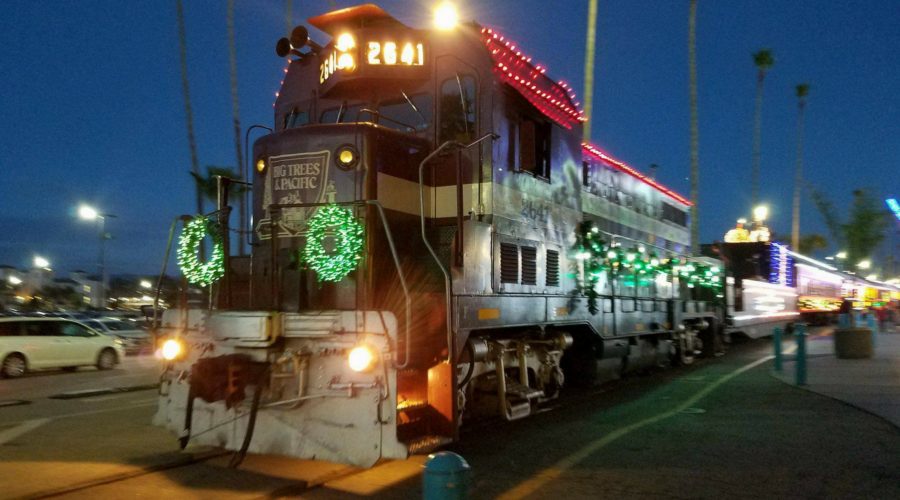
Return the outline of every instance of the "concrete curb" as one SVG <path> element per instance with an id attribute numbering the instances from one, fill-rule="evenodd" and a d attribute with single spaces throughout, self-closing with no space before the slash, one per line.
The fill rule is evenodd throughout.
<path id="1" fill-rule="evenodd" d="M 885 422 L 899 431 L 900 431 L 900 425 L 885 417 L 868 409 L 839 398 L 817 391 L 809 387 L 809 385 L 803 386 L 799 386 L 785 379 L 785 375 L 773 371 L 769 371 L 770 376 L 783 383 L 791 387 L 805 391 L 840 403 L 846 406 L 857 410 L 875 417 Z"/>

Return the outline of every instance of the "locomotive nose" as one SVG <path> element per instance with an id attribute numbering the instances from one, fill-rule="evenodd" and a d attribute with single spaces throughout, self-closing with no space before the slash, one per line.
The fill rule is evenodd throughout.
<path id="1" fill-rule="evenodd" d="M 418 164 L 427 152 L 430 144 L 427 140 L 371 123 L 350 123 L 319 124 L 281 130 L 256 140 L 253 151 L 253 163 L 256 167 L 254 183 L 255 215 L 260 218 L 270 206 L 297 205 L 311 206 L 329 203 L 341 203 L 377 199 L 377 183 L 380 173 L 411 180 Z"/>

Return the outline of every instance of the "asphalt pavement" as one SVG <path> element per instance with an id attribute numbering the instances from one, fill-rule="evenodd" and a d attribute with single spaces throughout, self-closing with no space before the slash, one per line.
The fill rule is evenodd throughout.
<path id="1" fill-rule="evenodd" d="M 772 375 L 771 344 L 763 339 L 733 346 L 727 355 L 689 366 L 636 377 L 590 390 L 572 391 L 538 415 L 515 422 L 492 420 L 470 422 L 452 450 L 462 455 L 472 467 L 472 498 L 750 498 L 900 498 L 900 430 L 878 416 L 804 388 L 798 388 Z M 0 407 L 0 489 L 1 498 L 296 498 L 420 498 L 422 457 L 384 462 L 367 471 L 332 463 L 264 456 L 249 456 L 239 469 L 227 468 L 230 455 L 215 449 L 193 448 L 180 452 L 173 435 L 149 424 L 155 407 L 155 391 L 118 392 L 71 399 L 51 399 L 54 394 L 132 383 L 152 383 L 158 374 L 153 358 L 142 358 L 113 372 L 45 373 L 14 381 L 0 381 L 0 400 L 26 398 L 30 404 Z"/>

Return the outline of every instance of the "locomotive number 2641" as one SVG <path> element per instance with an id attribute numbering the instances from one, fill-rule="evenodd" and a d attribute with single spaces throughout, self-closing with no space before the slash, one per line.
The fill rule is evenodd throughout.
<path id="1" fill-rule="evenodd" d="M 392 41 L 369 41 L 367 45 L 367 61 L 369 65 L 393 65 L 422 66 L 424 63 L 424 47 L 422 43 L 416 43 L 408 42 L 400 44 Z"/>

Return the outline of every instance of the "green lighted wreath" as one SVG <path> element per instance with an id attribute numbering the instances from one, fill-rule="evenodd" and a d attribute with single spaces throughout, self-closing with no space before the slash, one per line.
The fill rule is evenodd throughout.
<path id="1" fill-rule="evenodd" d="M 341 280 L 357 267 L 363 246 L 363 228 L 354 216 L 351 210 L 332 204 L 320 208 L 308 221 L 307 243 L 302 253 L 302 259 L 315 271 L 321 281 L 337 282 Z M 324 248 L 323 243 L 325 237 L 330 231 L 337 241 L 334 253 L 330 253 Z"/>
<path id="2" fill-rule="evenodd" d="M 197 216 L 185 225 L 179 239 L 179 247 L 177 253 L 178 264 L 185 278 L 191 283 L 207 286 L 219 280 L 224 274 L 224 257 L 223 238 L 215 224 L 204 216 Z M 201 262 L 199 255 L 200 242 L 208 235 L 212 238 L 213 245 L 211 258 L 206 262 Z"/>

